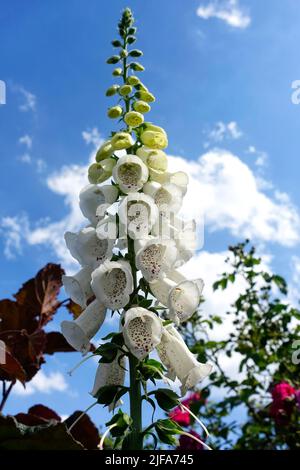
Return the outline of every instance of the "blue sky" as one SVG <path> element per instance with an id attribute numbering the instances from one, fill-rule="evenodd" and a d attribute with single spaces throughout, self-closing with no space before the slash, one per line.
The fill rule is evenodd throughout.
<path id="1" fill-rule="evenodd" d="M 205 213 L 205 246 L 185 272 L 203 276 L 207 286 L 207 309 L 224 309 L 232 298 L 213 297 L 208 287 L 222 269 L 227 245 L 250 236 L 265 257 L 266 265 L 286 276 L 291 284 L 291 301 L 298 300 L 297 284 L 300 279 L 300 196 L 298 188 L 299 166 L 300 107 L 291 102 L 292 82 L 300 78 L 299 45 L 300 3 L 296 0 L 219 0 L 176 0 L 141 2 L 83 0 L 43 1 L 2 0 L 0 12 L 0 77 L 7 85 L 6 105 L 0 105 L 0 174 L 1 266 L 0 293 L 2 298 L 9 296 L 18 289 L 19 285 L 49 261 L 62 262 L 67 269 L 74 269 L 63 247 L 63 230 L 76 228 L 80 222 L 76 205 L 77 195 L 84 182 L 87 163 L 96 144 L 110 132 L 113 123 L 106 118 L 106 110 L 110 103 L 103 93 L 112 82 L 111 71 L 105 60 L 112 53 L 111 44 L 121 9 L 128 5 L 133 9 L 138 25 L 138 47 L 144 51 L 144 82 L 157 97 L 150 119 L 168 130 L 170 165 L 189 171 L 192 177 L 190 192 L 187 196 L 186 209 L 201 207 Z M 70 380 L 64 372 L 78 359 L 70 355 L 58 355 L 48 360 L 38 386 L 28 395 L 12 395 L 7 406 L 7 412 L 24 411 L 32 403 L 43 402 L 63 414 L 90 404 L 88 394 L 95 367 L 93 362 L 88 363 Z M 45 393 L 43 384 L 56 383 L 56 390 Z M 99 409 L 92 414 L 99 423 L 103 418 Z M 58 372 L 65 375 L 53 377 Z"/>

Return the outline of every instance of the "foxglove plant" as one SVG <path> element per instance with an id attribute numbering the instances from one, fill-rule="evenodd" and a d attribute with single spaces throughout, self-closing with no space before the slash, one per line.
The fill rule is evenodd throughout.
<path id="1" fill-rule="evenodd" d="M 168 159 L 164 150 L 168 144 L 168 136 L 163 128 L 145 120 L 144 115 L 151 110 L 150 103 L 155 102 L 155 97 L 134 73 L 144 71 L 143 65 L 131 60 L 142 55 L 141 50 L 129 48 L 136 41 L 134 21 L 131 11 L 126 8 L 118 25 L 120 38 L 111 43 L 119 52 L 107 60 L 108 64 L 118 65 L 113 71 L 113 76 L 121 82 L 113 85 L 106 92 L 107 97 L 117 97 L 117 103 L 108 109 L 107 116 L 112 119 L 118 119 L 121 128 L 111 133 L 109 139 L 101 145 L 88 171 L 89 185 L 80 191 L 79 200 L 80 209 L 87 220 L 87 226 L 76 233 L 66 232 L 65 238 L 68 249 L 81 266 L 80 272 L 72 276 L 64 276 L 63 281 L 66 291 L 85 311 L 75 320 L 62 322 L 62 332 L 69 343 L 78 351 L 86 354 L 90 349 L 90 342 L 105 321 L 107 310 L 119 317 L 119 331 L 110 333 L 92 354 L 100 357 L 94 385 L 91 393 L 99 403 L 118 410 L 107 425 L 108 429 L 101 441 L 101 449 L 108 432 L 115 440 L 114 448 L 142 449 L 144 437 L 151 436 L 169 445 L 177 445 L 176 435 L 183 435 L 187 432 L 177 423 L 169 419 L 160 419 L 143 429 L 142 416 L 142 402 L 146 400 L 155 410 L 156 404 L 168 412 L 179 404 L 179 396 L 170 388 L 147 389 L 149 380 L 156 386 L 156 380 L 162 380 L 169 385 L 171 381 L 179 380 L 183 395 L 210 374 L 212 365 L 199 363 L 175 327 L 190 318 L 199 306 L 203 284 L 202 280 L 187 280 L 177 269 L 192 257 L 196 243 L 195 221 L 184 221 L 178 216 L 187 187 L 188 177 L 184 172 L 168 173 Z M 120 410 L 121 397 L 129 393 L 130 416 Z M 124 378 L 129 368 L 129 386 Z"/>

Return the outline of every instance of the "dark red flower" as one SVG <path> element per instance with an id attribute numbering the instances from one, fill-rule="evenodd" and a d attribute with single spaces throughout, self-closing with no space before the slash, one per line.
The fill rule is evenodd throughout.
<path id="1" fill-rule="evenodd" d="M 295 395 L 296 391 L 289 383 L 285 382 L 281 382 L 281 383 L 275 385 L 272 390 L 271 392 L 273 400 L 274 401 L 278 402 L 279 401 L 283 401 L 292 396 Z"/>
<path id="2" fill-rule="evenodd" d="M 187 411 L 183 410 L 179 407 L 176 407 L 175 409 L 171 411 L 169 415 L 172 420 L 178 424 L 182 426 L 189 426 L 190 424 L 190 415 Z"/>
<path id="3" fill-rule="evenodd" d="M 203 445 L 190 437 L 185 435 L 181 435 L 179 441 L 179 446 L 176 448 L 179 450 L 203 450 Z M 201 437 L 198 433 L 193 430 L 190 430 L 189 433 L 199 439 L 201 439 Z"/>
<path id="4" fill-rule="evenodd" d="M 275 385 L 271 391 L 273 401 L 270 408 L 270 414 L 274 419 L 277 425 L 284 425 L 288 424 L 292 413 L 294 404 L 293 399 L 296 395 L 296 391 L 291 385 L 286 382 L 282 382 Z"/>

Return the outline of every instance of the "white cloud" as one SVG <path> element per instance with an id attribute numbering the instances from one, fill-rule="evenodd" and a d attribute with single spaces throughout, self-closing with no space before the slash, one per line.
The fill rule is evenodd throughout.
<path id="1" fill-rule="evenodd" d="M 47 163 L 43 159 L 39 158 L 37 159 L 33 157 L 28 153 L 25 153 L 17 158 L 17 160 L 24 164 L 31 165 L 34 167 L 37 172 L 37 173 L 41 173 L 45 171 L 47 167 Z"/>
<path id="2" fill-rule="evenodd" d="M 4 254 L 7 259 L 14 259 L 17 254 L 22 254 L 22 246 L 24 239 L 27 240 L 27 235 L 29 232 L 29 224 L 28 219 L 26 215 L 22 215 L 17 217 L 6 217 L 2 218 L 0 228 L 0 232 L 5 238 L 4 250 Z"/>
<path id="3" fill-rule="evenodd" d="M 29 149 L 33 148 L 32 147 L 32 137 L 27 134 L 24 134 L 26 135 L 20 137 L 19 139 L 19 143 L 26 146 Z"/>
<path id="4" fill-rule="evenodd" d="M 247 153 L 254 155 L 256 159 L 255 161 L 255 165 L 260 168 L 263 168 L 267 166 L 268 162 L 268 155 L 266 152 L 257 150 L 255 146 L 252 145 L 248 147 Z"/>
<path id="5" fill-rule="evenodd" d="M 300 256 L 294 256 L 292 257 L 291 264 L 291 271 L 292 275 L 291 277 L 291 281 L 289 285 L 288 297 L 288 301 L 295 307 L 299 309 L 300 295 L 299 284 L 300 286 Z"/>
<path id="6" fill-rule="evenodd" d="M 204 5 L 202 4 L 198 7 L 197 11 L 197 15 L 202 19 L 207 20 L 211 18 L 215 18 L 219 19 L 223 21 L 234 28 L 246 29 L 251 23 L 251 18 L 244 8 L 240 7 L 239 0 L 214 0 Z"/>
<path id="7" fill-rule="evenodd" d="M 35 112 L 36 110 L 37 99 L 35 95 L 31 92 L 25 89 L 23 86 L 19 85 L 14 85 L 13 87 L 14 91 L 18 92 L 22 95 L 23 99 L 23 101 L 19 106 L 19 110 L 23 112 L 27 112 L 30 111 Z"/>
<path id="8" fill-rule="evenodd" d="M 95 147 L 99 147 L 103 141 L 103 140 L 99 131 L 95 126 L 94 128 L 90 129 L 88 129 L 82 132 L 82 136 L 84 140 L 87 144 L 91 144 Z"/>
<path id="9" fill-rule="evenodd" d="M 211 143 L 220 143 L 226 140 L 236 140 L 240 138 L 243 134 L 235 121 L 231 121 L 227 124 L 219 120 L 211 130 L 206 133 L 208 141 L 203 144 L 206 149 Z"/>
<path id="10" fill-rule="evenodd" d="M 38 173 L 41 173 L 46 170 L 47 166 L 46 162 L 42 159 L 40 158 L 35 160 L 36 169 Z"/>
<path id="11" fill-rule="evenodd" d="M 19 161 L 26 164 L 31 164 L 32 162 L 32 158 L 30 154 L 26 153 L 24 154 L 19 157 L 18 158 Z"/>
<path id="12" fill-rule="evenodd" d="M 67 390 L 68 386 L 63 375 L 59 372 L 50 372 L 49 375 L 45 374 L 43 371 L 39 371 L 33 378 L 30 382 L 26 384 L 26 389 L 18 381 L 13 389 L 13 393 L 20 396 L 26 396 L 31 395 L 38 392 L 41 393 L 49 394 L 53 392 L 63 392 Z"/>
<path id="13" fill-rule="evenodd" d="M 214 149 L 202 155 L 198 160 L 192 162 L 180 157 L 170 157 L 170 165 L 173 170 L 180 169 L 190 174 L 190 182 L 183 206 L 183 211 L 188 217 L 201 218 L 204 212 L 205 226 L 211 231 L 227 230 L 240 239 L 248 237 L 257 242 L 274 242 L 286 246 L 292 246 L 300 242 L 300 216 L 298 210 L 292 203 L 288 195 L 284 193 L 284 199 L 275 189 L 270 197 L 260 189 L 255 176 L 249 167 L 236 156 L 228 151 L 220 149 Z"/>

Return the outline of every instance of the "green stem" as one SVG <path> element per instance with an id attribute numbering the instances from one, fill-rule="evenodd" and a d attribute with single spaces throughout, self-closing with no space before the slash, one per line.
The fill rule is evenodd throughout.
<path id="1" fill-rule="evenodd" d="M 132 432 L 130 436 L 129 445 L 129 450 L 143 450 L 142 419 L 142 406 L 141 387 L 141 383 L 137 376 L 137 371 L 138 359 L 130 353 L 129 358 L 130 387 L 129 393 L 130 403 L 130 415 L 133 421 L 132 428 Z M 137 290 L 137 279 L 135 261 L 134 242 L 128 235 L 127 239 L 128 243 L 128 253 L 130 261 L 134 283 L 134 294 Z M 134 302 L 135 295 L 130 299 L 130 303 Z"/>
<path id="2" fill-rule="evenodd" d="M 140 380 L 137 379 L 137 371 L 138 359 L 134 357 L 131 353 L 129 357 L 130 381 L 130 389 L 129 393 L 130 399 L 130 415 L 133 421 L 132 428 L 132 432 L 130 436 L 129 446 L 129 450 L 143 450 L 142 420 L 142 410 L 141 389 L 141 385 Z"/>

